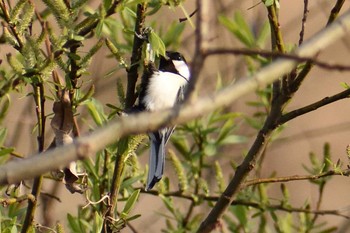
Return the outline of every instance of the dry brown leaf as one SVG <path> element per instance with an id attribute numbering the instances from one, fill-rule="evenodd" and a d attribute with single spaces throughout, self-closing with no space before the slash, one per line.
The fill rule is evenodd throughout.
<path id="1" fill-rule="evenodd" d="M 54 132 L 55 136 L 55 142 L 56 146 L 68 144 L 73 142 L 73 137 L 72 139 L 71 133 L 73 129 L 74 122 L 72 109 L 71 102 L 68 90 L 63 90 L 60 100 L 55 102 L 53 106 L 54 117 L 51 122 L 51 126 Z M 63 182 L 71 193 L 75 193 L 76 192 L 81 193 L 84 191 L 74 182 L 78 181 L 79 177 L 76 170 L 76 162 L 71 162 L 68 168 L 67 166 L 63 171 L 64 175 Z"/>

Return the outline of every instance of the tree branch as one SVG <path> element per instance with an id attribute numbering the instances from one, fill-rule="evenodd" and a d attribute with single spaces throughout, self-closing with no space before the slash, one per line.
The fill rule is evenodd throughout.
<path id="1" fill-rule="evenodd" d="M 310 112 L 316 110 L 321 107 L 325 106 L 332 103 L 345 98 L 349 98 L 350 93 L 350 89 L 346 89 L 346 90 L 332 96 L 323 98 L 323 99 L 311 104 L 295 110 L 289 112 L 283 115 L 280 119 L 278 123 L 283 124 L 293 119 Z"/>
<path id="2" fill-rule="evenodd" d="M 283 177 L 266 178 L 260 179 L 255 179 L 246 181 L 242 186 L 242 188 L 249 186 L 266 183 L 277 183 L 294 181 L 301 180 L 316 180 L 325 177 L 337 175 L 345 176 L 349 176 L 350 174 L 350 169 L 345 169 L 347 170 L 339 171 L 331 170 L 315 175 L 298 175 Z"/>
<path id="3" fill-rule="evenodd" d="M 136 84 L 138 77 L 138 69 L 140 65 L 142 53 L 143 40 L 139 38 L 138 34 L 139 35 L 141 35 L 144 28 L 145 16 L 147 7 L 147 3 L 137 4 L 137 16 L 135 24 L 134 35 L 134 40 L 132 54 L 131 59 L 131 63 L 130 67 L 127 71 L 127 87 L 125 105 L 125 109 L 128 109 L 132 107 L 137 97 L 137 93 L 135 91 Z"/>
<path id="4" fill-rule="evenodd" d="M 343 211 L 339 209 L 327 210 L 313 210 L 305 208 L 299 208 L 287 206 L 280 204 L 275 205 L 271 204 L 265 204 L 267 203 L 262 204 L 260 203 L 241 200 L 234 200 L 229 204 L 233 206 L 239 206 L 237 205 L 243 206 L 250 207 L 262 210 L 267 210 L 265 209 L 273 210 L 277 210 L 292 213 L 304 213 L 318 215 L 331 215 L 343 217 L 349 219 L 350 217 L 341 213 Z M 181 192 L 170 192 L 166 193 L 161 194 L 168 197 L 173 197 L 185 199 L 192 201 L 195 201 L 195 198 L 193 195 L 187 195 Z M 199 198 L 203 200 L 208 201 L 215 202 L 219 200 L 219 196 L 212 196 L 198 195 L 196 198 Z M 150 195 L 159 196 L 160 194 L 158 191 L 152 190 L 146 192 L 145 190 L 141 190 L 141 192 Z"/>
<path id="5" fill-rule="evenodd" d="M 205 52 L 205 56 L 220 55 L 238 55 L 257 56 L 261 56 L 267 58 L 283 58 L 293 60 L 299 62 L 299 63 L 308 62 L 312 63 L 317 66 L 323 69 L 331 70 L 344 71 L 350 71 L 350 65 L 334 64 L 330 63 L 319 60 L 315 57 L 304 57 L 300 56 L 290 53 L 283 53 L 275 51 L 262 50 L 242 48 L 210 48 Z"/>

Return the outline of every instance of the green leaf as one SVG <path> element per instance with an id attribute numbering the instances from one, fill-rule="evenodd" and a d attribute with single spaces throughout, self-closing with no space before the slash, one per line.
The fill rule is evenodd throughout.
<path id="1" fill-rule="evenodd" d="M 183 6 L 181 3 L 179 5 L 185 16 L 187 20 L 193 29 L 195 28 L 195 26 L 193 22 L 192 21 L 192 20 L 187 11 Z"/>
<path id="2" fill-rule="evenodd" d="M 71 228 L 72 231 L 77 233 L 80 232 L 80 228 L 76 220 L 72 215 L 68 213 L 67 216 L 68 223 L 70 228 Z"/>
<path id="3" fill-rule="evenodd" d="M 171 45 L 175 46 L 179 43 L 180 37 L 182 34 L 185 28 L 185 24 L 176 22 L 172 22 L 168 27 L 167 25 L 167 31 L 165 35 L 163 37 L 163 41 L 166 46 L 167 47 Z"/>
<path id="4" fill-rule="evenodd" d="M 18 231 L 16 225 L 14 224 L 11 229 L 11 233 L 17 233 Z"/>
<path id="5" fill-rule="evenodd" d="M 121 217 L 124 218 L 126 217 L 134 206 L 138 198 L 140 193 L 140 189 L 136 190 L 130 195 L 130 196 L 127 201 L 121 214 Z"/>
<path id="6" fill-rule="evenodd" d="M 268 7 L 274 4 L 275 0 L 265 0 L 264 3 L 266 7 Z"/>
<path id="7" fill-rule="evenodd" d="M 230 135 L 224 138 L 224 139 L 220 141 L 220 145 L 229 144 L 236 144 L 243 143 L 247 142 L 247 137 L 246 137 L 242 135 Z"/>
<path id="8" fill-rule="evenodd" d="M 7 134 L 7 129 L 5 128 L 1 128 L 0 131 L 0 145 L 2 146 L 4 144 Z"/>
<path id="9" fill-rule="evenodd" d="M 212 143 L 207 143 L 204 147 L 204 153 L 208 156 L 212 156 L 216 155 L 217 151 L 217 147 L 216 144 Z"/>
<path id="10" fill-rule="evenodd" d="M 149 40 L 152 47 L 152 48 L 157 56 L 162 55 L 160 56 L 166 57 L 166 50 L 164 42 L 161 39 L 153 30 L 150 34 Z"/>
<path id="11" fill-rule="evenodd" d="M 247 207 L 239 205 L 231 207 L 232 211 L 232 212 L 239 221 L 241 225 L 245 228 L 247 227 L 248 220 L 247 218 L 248 214 L 247 211 Z"/>
<path id="12" fill-rule="evenodd" d="M 93 98 L 92 98 L 88 101 L 84 102 L 84 104 L 86 104 L 88 108 L 88 110 L 93 119 L 97 126 L 101 126 L 106 122 L 107 118 L 104 113 L 103 107 L 100 102 Z"/>
<path id="13" fill-rule="evenodd" d="M 0 158 L 2 156 L 7 155 L 13 152 L 14 150 L 14 148 L 2 148 L 4 149 L 0 149 Z"/>
<path id="14" fill-rule="evenodd" d="M 269 34 L 270 36 L 270 24 L 267 22 L 265 22 L 260 30 L 260 32 L 257 38 L 255 44 L 256 42 L 256 44 L 259 48 L 263 48 L 265 43 L 266 43 L 266 39 L 267 41 Z"/>
<path id="15" fill-rule="evenodd" d="M 101 232 L 101 231 L 103 227 L 103 218 L 98 214 L 100 213 L 96 212 L 95 213 L 93 228 L 93 232 Z"/>
<path id="16" fill-rule="evenodd" d="M 174 209 L 174 204 L 171 198 L 172 197 L 167 197 L 161 194 L 159 195 L 163 201 L 163 204 L 164 202 L 166 208 L 172 213 L 174 214 L 175 210 Z"/>
<path id="17" fill-rule="evenodd" d="M 103 20 L 100 20 L 97 25 L 96 28 L 96 33 L 97 37 L 101 37 L 103 28 L 104 22 Z"/>
<path id="18" fill-rule="evenodd" d="M 349 89 L 350 87 L 350 85 L 345 82 L 341 82 L 340 85 L 345 89 Z"/>
<path id="19" fill-rule="evenodd" d="M 238 11 L 234 16 L 234 20 L 230 19 L 223 15 L 219 16 L 219 22 L 223 25 L 236 36 L 237 40 L 238 39 L 244 44 L 248 47 L 254 47 L 255 45 L 255 39 L 253 34 L 251 30 L 241 14 Z"/>
<path id="20" fill-rule="evenodd" d="M 131 177 L 123 181 L 120 187 L 120 190 L 122 190 L 126 188 L 131 186 L 134 183 L 142 179 L 143 177 L 143 175 L 138 175 L 140 176 Z"/>
<path id="21" fill-rule="evenodd" d="M 140 215 L 142 214 L 138 214 L 134 215 L 130 217 L 127 218 L 126 221 L 131 221 L 136 219 L 142 216 Z"/>

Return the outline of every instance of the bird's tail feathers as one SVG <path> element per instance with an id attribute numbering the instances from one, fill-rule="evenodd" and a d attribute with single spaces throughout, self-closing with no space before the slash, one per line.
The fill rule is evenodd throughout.
<path id="1" fill-rule="evenodd" d="M 159 140 L 151 137 L 150 153 L 149 160 L 149 165 L 148 178 L 146 187 L 146 191 L 152 189 L 155 184 L 161 179 L 163 174 L 165 161 L 165 150 L 166 138 L 164 137 L 160 137 Z"/>

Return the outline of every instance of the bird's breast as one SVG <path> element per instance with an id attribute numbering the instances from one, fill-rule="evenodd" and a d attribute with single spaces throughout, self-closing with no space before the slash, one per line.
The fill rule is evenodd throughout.
<path id="1" fill-rule="evenodd" d="M 154 74 L 150 78 L 145 97 L 143 103 L 148 111 L 153 111 L 173 107 L 176 102 L 178 97 L 179 89 L 187 84 L 187 81 L 181 76 L 177 74 L 166 72 L 159 71 Z"/>

